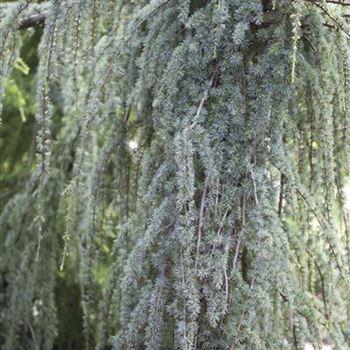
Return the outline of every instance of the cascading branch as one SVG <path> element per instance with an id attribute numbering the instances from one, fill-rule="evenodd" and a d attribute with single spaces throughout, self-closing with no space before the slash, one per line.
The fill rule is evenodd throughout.
<path id="1" fill-rule="evenodd" d="M 84 342 L 74 348 L 95 349 L 267 349 L 304 349 L 305 343 L 310 343 L 319 350 L 326 339 L 337 349 L 348 349 L 350 345 L 350 229 L 344 189 L 349 180 L 350 152 L 350 32 L 346 1 L 288 0 L 238 0 L 54 1 L 36 4 L 28 1 L 1 4 L 1 98 L 6 92 L 6 82 L 21 51 L 21 29 L 43 24 L 36 78 L 37 164 L 30 179 L 4 206 L 1 217 L 3 255 L 1 260 L 0 321 L 2 349 L 53 349 L 63 337 L 60 315 L 64 307 L 58 302 L 60 281 L 77 280 L 80 286 L 78 302 L 82 306 Z"/>

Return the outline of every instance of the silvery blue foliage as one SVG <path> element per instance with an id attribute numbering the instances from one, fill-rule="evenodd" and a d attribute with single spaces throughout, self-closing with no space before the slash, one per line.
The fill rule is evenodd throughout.
<path id="1" fill-rule="evenodd" d="M 0 338 L 4 349 L 52 349 L 57 333 L 56 305 L 54 291 L 59 269 L 69 264 L 79 271 L 85 342 L 86 349 L 174 349 L 270 349 L 303 349 L 306 341 L 319 348 L 323 338 L 329 338 L 337 349 L 348 349 L 350 248 L 349 215 L 344 206 L 344 186 L 349 173 L 350 73 L 349 25 L 343 17 L 344 6 L 308 0 L 288 1 L 235 0 L 53 1 L 45 5 L 46 18 L 40 45 L 36 95 L 37 167 L 27 185 L 7 203 L 1 215 L 5 252 L 0 272 L 3 278 L 1 297 L 5 300 L 0 322 L 3 333 Z M 18 26 L 22 17 L 31 14 L 32 8 L 26 1 L 8 8 L 1 24 L 1 81 L 3 85 L 19 52 L 20 38 Z M 107 283 L 100 283 L 97 270 L 105 264 L 104 249 L 110 251 Z M 60 108 L 62 117 L 55 139 L 52 134 L 55 108 Z"/>

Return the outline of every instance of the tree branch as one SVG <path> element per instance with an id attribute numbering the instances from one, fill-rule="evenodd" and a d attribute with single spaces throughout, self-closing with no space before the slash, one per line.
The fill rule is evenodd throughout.
<path id="1" fill-rule="evenodd" d="M 320 3 L 314 0 L 305 0 L 312 4 L 318 7 L 334 24 L 337 28 L 338 30 L 343 31 L 349 38 L 350 36 L 350 35 L 344 27 L 338 20 L 337 18 L 333 16 L 333 14 L 328 11 L 328 9 L 323 6 L 322 3 Z M 349 18 L 349 14 L 343 14 L 342 17 L 346 19 Z"/>
<path id="2" fill-rule="evenodd" d="M 27 29 L 33 27 L 39 26 L 43 26 L 45 22 L 46 16 L 46 14 L 44 13 L 37 13 L 39 14 L 34 14 L 30 16 L 23 18 L 19 25 L 18 29 L 20 30 Z"/>
<path id="3" fill-rule="evenodd" d="M 346 1 L 347 0 L 342 1 L 330 0 L 325 1 L 328 3 L 344 6 L 350 6 L 350 2 Z"/>
<path id="4" fill-rule="evenodd" d="M 28 16 L 22 19 L 18 28 L 20 30 L 24 30 L 32 27 L 43 26 L 45 23 L 46 17 L 46 13 L 39 13 Z M 265 28 L 269 26 L 273 20 L 273 16 L 270 14 L 266 14 L 266 17 L 262 23 L 251 22 L 251 27 L 255 29 Z M 325 14 L 329 17 L 342 29 L 341 25 L 322 7 L 320 3 L 315 0 L 305 0 L 317 6 L 323 10 Z M 332 0 L 326 0 L 327 3 L 343 6 L 350 6 L 350 1 L 346 0 L 342 1 Z M 350 17 L 350 14 L 343 14 L 342 16 L 346 19 Z"/>

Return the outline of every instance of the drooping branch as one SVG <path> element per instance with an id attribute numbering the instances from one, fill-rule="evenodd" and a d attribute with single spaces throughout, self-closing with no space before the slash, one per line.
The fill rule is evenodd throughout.
<path id="1" fill-rule="evenodd" d="M 336 30 L 344 32 L 350 38 L 350 34 L 347 29 L 348 28 L 344 28 L 343 24 L 339 22 L 339 21 L 333 14 L 329 12 L 327 8 L 326 8 L 320 3 L 314 0 L 305 0 L 308 2 L 318 7 L 324 14 L 334 25 L 327 25 L 325 26 L 332 28 L 333 26 Z M 350 3 L 346 2 L 339 2 L 335 1 L 331 3 L 335 3 L 341 5 L 350 5 Z M 350 16 L 350 14 L 342 14 L 342 16 L 346 21 Z"/>
<path id="2" fill-rule="evenodd" d="M 44 13 L 38 13 L 29 16 L 22 19 L 18 28 L 20 30 L 28 29 L 29 28 L 33 27 L 42 26 L 45 24 L 46 14 Z M 265 20 L 261 23 L 257 23 L 254 21 L 251 22 L 251 27 L 254 29 L 264 28 L 268 27 L 271 23 L 272 20 L 270 15 L 268 19 Z M 346 6 L 350 6 L 350 2 L 342 2 L 333 0 L 331 1 L 327 1 L 327 3 L 338 4 L 336 5 Z M 311 2 L 317 6 L 319 6 L 320 5 L 316 2 L 312 0 L 306 0 L 310 2 Z M 350 14 L 343 14 L 342 16 L 345 18 L 350 18 Z M 324 11 L 326 10 L 322 7 L 319 7 Z M 328 13 L 325 14 L 330 17 Z M 330 18 L 334 21 L 333 17 Z M 340 25 L 337 22 L 338 26 Z"/>
<path id="3" fill-rule="evenodd" d="M 323 3 L 313 0 L 305 0 L 315 5 L 321 9 L 326 15 L 334 21 L 336 21 L 336 20 L 328 11 L 322 4 Z M 350 6 L 350 2 L 346 1 L 327 0 L 326 3 L 328 3 L 343 6 Z M 350 16 L 350 14 L 342 14 L 342 17 L 347 18 Z"/>
<path id="4" fill-rule="evenodd" d="M 344 6 L 350 6 L 350 2 L 345 0 L 343 1 L 329 0 L 325 1 L 328 3 Z"/>

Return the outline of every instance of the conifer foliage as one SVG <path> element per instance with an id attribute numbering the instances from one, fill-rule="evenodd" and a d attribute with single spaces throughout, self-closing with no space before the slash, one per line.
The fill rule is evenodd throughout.
<path id="1" fill-rule="evenodd" d="M 53 0 L 48 2 L 20 1 L 1 5 L 0 44 L 1 66 L 1 99 L 6 95 L 6 83 L 20 56 L 23 30 L 42 31 L 38 52 L 39 62 L 36 74 L 36 162 L 30 178 L 2 207 L 1 220 L 0 340 L 2 349 L 52 350 L 60 337 L 58 289 L 63 280 L 78 282 L 80 293 L 75 302 L 82 306 L 83 349 L 179 349 L 184 350 L 235 349 L 303 349 L 307 341 L 319 350 L 325 337 L 338 349 L 350 349 L 350 229 L 344 194 L 350 163 L 350 33 L 347 1 L 303 0 L 112 0 Z"/>

